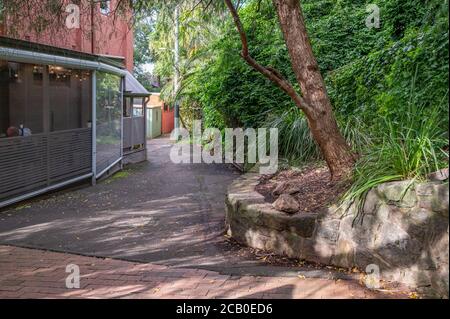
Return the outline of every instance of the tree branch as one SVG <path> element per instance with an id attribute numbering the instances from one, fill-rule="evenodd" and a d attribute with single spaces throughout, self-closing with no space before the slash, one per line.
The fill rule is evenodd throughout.
<path id="1" fill-rule="evenodd" d="M 240 19 L 238 13 L 231 0 L 224 0 L 233 18 L 236 27 L 241 39 L 242 47 L 241 55 L 244 60 L 251 66 L 270 80 L 290 96 L 297 106 L 304 111 L 310 109 L 310 107 L 306 101 L 296 91 L 290 82 L 283 77 L 280 72 L 270 67 L 265 67 L 261 65 L 254 59 L 250 56 L 248 46 L 248 42 L 246 34 L 244 28 Z"/>

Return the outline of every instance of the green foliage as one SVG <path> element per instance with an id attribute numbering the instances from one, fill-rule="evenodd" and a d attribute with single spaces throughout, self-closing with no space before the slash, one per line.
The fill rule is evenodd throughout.
<path id="1" fill-rule="evenodd" d="M 313 139 L 306 120 L 301 111 L 296 106 L 280 114 L 272 114 L 268 116 L 265 126 L 279 129 L 279 151 L 280 155 L 286 158 L 288 162 L 294 165 L 300 165 L 314 161 L 318 161 L 322 159 L 320 151 L 317 145 Z M 341 130 L 344 137 L 355 153 L 359 154 L 363 154 L 368 147 L 373 146 L 373 142 L 372 137 L 368 133 L 369 129 L 357 116 L 343 120 L 340 124 Z"/>
<path id="2" fill-rule="evenodd" d="M 379 120 L 387 117 L 399 119 L 404 111 L 404 107 L 412 98 L 429 108 L 440 107 L 443 117 L 448 113 L 447 106 L 441 101 L 449 99 L 447 93 L 448 83 L 448 19 L 447 6 L 444 5 L 434 11 L 426 13 L 434 18 L 431 25 L 424 25 L 419 28 L 415 26 L 404 31 L 404 37 L 397 41 L 391 41 L 387 46 L 364 57 L 356 60 L 332 72 L 326 79 L 333 104 L 340 114 L 347 116 L 358 116 L 363 118 L 365 122 L 376 125 Z M 415 92 L 410 92 L 411 78 L 415 78 Z M 442 123 L 442 130 L 446 127 L 448 121 Z"/>
<path id="3" fill-rule="evenodd" d="M 326 76 L 326 72 L 332 71 L 366 55 L 376 48 L 382 47 L 389 39 L 385 36 L 387 32 L 385 27 L 381 31 L 365 28 L 365 20 L 368 14 L 366 11 L 366 4 L 374 2 L 349 0 L 337 1 L 327 0 L 325 1 L 304 1 L 303 8 L 308 31 L 316 58 L 322 71 Z"/>
<path id="4" fill-rule="evenodd" d="M 190 85 L 190 77 L 204 67 L 209 58 L 210 47 L 214 38 L 223 22 L 223 18 L 220 10 L 222 1 L 210 3 L 209 6 L 204 2 L 193 0 L 185 0 L 181 1 L 157 1 L 155 6 L 160 8 L 155 12 L 156 23 L 150 36 L 150 55 L 155 61 L 155 73 L 164 79 L 166 83 L 161 92 L 162 99 L 171 104 L 176 96 L 183 107 L 190 107 L 190 105 L 185 103 L 184 98 L 189 95 L 188 91 L 192 89 L 192 85 Z M 173 78 L 175 67 L 174 55 L 175 39 L 175 30 L 174 9 L 175 5 L 179 5 L 179 31 L 178 35 L 179 47 L 179 62 L 177 67 L 180 77 L 182 85 L 182 89 L 178 92 L 174 92 Z M 196 104 L 195 100 L 188 101 Z M 213 8 L 217 12 L 212 12 Z"/>
<path id="5" fill-rule="evenodd" d="M 319 1 L 302 1 L 304 14 L 314 51 L 324 75 L 333 104 L 339 117 L 347 118 L 358 115 L 366 123 L 375 125 L 379 118 L 385 116 L 396 116 L 403 110 L 394 108 L 392 103 L 399 99 L 405 103 L 409 100 L 410 80 L 418 68 L 418 98 L 427 100 L 429 106 L 438 104 L 445 95 L 448 84 L 448 17 L 444 10 L 449 6 L 438 1 L 411 1 L 401 0 L 377 1 L 381 11 L 382 28 L 369 30 L 365 27 L 366 5 L 372 1 L 329 0 Z M 274 113 L 278 114 L 290 109 L 293 105 L 289 98 L 271 83 L 249 67 L 239 56 L 240 42 L 233 25 L 229 23 L 223 30 L 223 34 L 209 45 L 210 58 L 193 72 L 188 85 L 191 99 L 197 99 L 205 109 L 215 108 L 215 113 L 208 109 L 207 113 L 220 114 L 227 125 L 256 126 L 265 121 L 266 116 Z M 239 13 L 247 32 L 252 56 L 262 64 L 276 68 L 295 84 L 285 45 L 277 26 L 277 19 L 270 1 L 250 1 Z"/>
<path id="6" fill-rule="evenodd" d="M 1 0 L 0 3 L 0 23 L 4 23 L 4 16 L 5 10 L 5 6 L 3 2 L 3 0 Z"/>
<path id="7" fill-rule="evenodd" d="M 148 18 L 141 18 L 135 17 L 134 32 L 135 43 L 134 50 L 134 75 L 143 86 L 149 91 L 153 90 L 151 79 L 151 75 L 144 69 L 144 65 L 148 64 L 152 62 L 152 58 L 150 53 L 149 40 L 152 30 L 152 19 Z"/>
<path id="8" fill-rule="evenodd" d="M 301 3 L 309 36 L 329 93 L 341 131 L 360 158 L 355 174 L 355 185 L 351 192 L 363 194 L 370 187 L 387 180 L 419 177 L 448 164 L 446 153 L 441 150 L 448 148 L 448 87 L 449 83 L 448 20 L 448 0 L 305 0 Z M 296 163 L 320 160 L 320 153 L 310 134 L 306 119 L 285 94 L 244 62 L 239 56 L 241 43 L 232 21 L 229 19 L 219 25 L 213 36 L 208 38 L 197 52 L 196 61 L 186 69 L 183 87 L 183 108 L 192 105 L 201 110 L 205 127 L 254 127 L 267 126 L 279 128 L 279 154 Z M 277 69 L 299 89 L 291 68 L 290 61 L 271 0 L 247 0 L 240 9 L 239 13 L 248 37 L 250 53 L 260 64 Z M 365 24 L 367 4 L 376 3 L 380 9 L 381 28 L 368 29 Z"/>
<path id="9" fill-rule="evenodd" d="M 290 108 L 292 104 L 290 99 L 270 82 L 246 64 L 239 56 L 241 45 L 238 35 L 232 23 L 229 20 L 220 37 L 216 38 L 209 46 L 209 60 L 199 67 L 189 80 L 189 95 L 199 101 L 203 108 L 205 125 L 210 126 L 220 122 L 229 127 L 257 127 L 265 121 L 267 115 L 274 111 Z M 271 2 L 263 1 L 259 7 L 257 2 L 253 1 L 240 10 L 242 20 L 248 33 L 251 53 L 257 60 L 281 70 L 289 79 L 294 80 L 286 50 L 280 31 L 273 27 L 277 25 L 276 18 Z M 217 121 L 217 116 L 222 117 L 222 121 Z M 216 117 L 210 117 L 213 113 Z M 211 123 L 210 119 L 214 119 Z"/>
<path id="10" fill-rule="evenodd" d="M 304 163 L 321 159 L 320 152 L 312 137 L 308 126 L 307 121 L 298 108 L 295 107 L 278 115 L 273 114 L 268 117 L 266 124 L 269 127 L 277 128 L 279 133 L 279 152 L 289 161 L 294 164 Z"/>
<path id="11" fill-rule="evenodd" d="M 431 172 L 448 165 L 448 4 L 435 1 L 425 3 L 413 2 L 409 8 L 401 1 L 391 2 L 386 0 L 386 11 L 392 16 L 388 16 L 390 40 L 385 46 L 347 64 L 329 74 L 326 79 L 333 104 L 338 111 L 339 118 L 358 118 L 370 128 L 371 136 L 368 146 L 360 148 L 361 159 L 356 165 L 353 185 L 344 198 L 355 200 L 365 196 L 369 190 L 380 183 L 403 179 L 419 179 Z"/>
<path id="12" fill-rule="evenodd" d="M 388 118 L 383 119 L 383 130 L 377 138 L 376 147 L 369 147 L 364 155 L 356 165 L 353 185 L 343 198 L 354 200 L 364 197 L 370 189 L 382 183 L 396 180 L 407 179 L 417 180 L 422 178 L 428 174 L 448 165 L 448 134 L 440 128 L 444 120 L 439 113 L 439 109 L 435 108 L 431 113 L 423 106 L 417 107 L 411 103 L 404 111 L 402 118 L 395 121 Z"/>

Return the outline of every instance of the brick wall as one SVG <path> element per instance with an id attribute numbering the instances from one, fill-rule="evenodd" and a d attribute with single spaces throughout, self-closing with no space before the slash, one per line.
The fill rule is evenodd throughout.
<path id="1" fill-rule="evenodd" d="M 0 27 L 0 36 L 4 36 L 18 39 L 87 53 L 108 55 L 121 57 L 125 57 L 125 65 L 129 71 L 133 71 L 133 32 L 130 26 L 131 12 L 127 13 L 114 13 L 118 0 L 110 0 L 110 7 L 112 11 L 109 15 L 103 14 L 100 9 L 100 3 L 95 3 L 92 17 L 91 4 L 89 0 L 79 0 L 80 14 L 80 28 L 75 28 L 69 29 L 66 25 L 66 18 L 69 13 L 62 13 L 60 19 L 55 19 L 54 25 L 49 26 L 46 30 L 37 33 L 32 22 L 27 22 L 35 16 L 40 16 L 42 8 L 37 10 L 36 14 L 23 13 L 20 17 L 8 15 L 4 22 Z M 67 0 L 62 9 L 66 8 L 72 1 Z"/>

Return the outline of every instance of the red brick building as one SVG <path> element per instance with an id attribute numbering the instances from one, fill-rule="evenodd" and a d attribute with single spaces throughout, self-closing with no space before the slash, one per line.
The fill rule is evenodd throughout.
<path id="1" fill-rule="evenodd" d="M 15 13 L 13 17 L 7 15 L 0 25 L 0 36 L 18 39 L 31 42 L 97 55 L 104 55 L 124 58 L 126 67 L 131 72 L 133 68 L 133 31 L 131 27 L 131 8 L 117 8 L 118 0 L 103 1 L 81 0 L 75 1 L 61 0 L 62 3 L 57 21 L 42 31 L 36 31 L 36 25 L 32 22 L 26 23 L 35 16 L 39 16 L 45 11 L 45 7 L 36 9 L 36 14 L 24 13 Z M 74 26 L 74 19 L 79 18 L 79 26 Z M 71 7 L 75 4 L 79 8 L 77 13 Z M 48 19 L 53 19 L 49 14 Z M 5 6 L 9 2 L 5 0 Z M 29 1 L 35 3 L 36 1 Z"/>
<path id="2" fill-rule="evenodd" d="M 0 207 L 82 180 L 90 180 L 94 183 L 99 178 L 121 168 L 123 163 L 132 160 L 137 161 L 146 159 L 146 105 L 150 94 L 131 74 L 133 67 L 133 33 L 131 27 L 132 10 L 128 7 L 119 7 L 118 3 L 129 3 L 125 1 L 62 0 L 58 2 L 47 0 L 3 0 L 3 15 L 0 20 Z"/>

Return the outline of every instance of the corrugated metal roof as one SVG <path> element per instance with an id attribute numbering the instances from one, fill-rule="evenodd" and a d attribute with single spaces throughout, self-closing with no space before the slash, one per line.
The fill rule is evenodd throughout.
<path id="1" fill-rule="evenodd" d="M 146 90 L 132 74 L 128 71 L 126 71 L 125 82 L 125 88 L 124 95 L 129 96 L 148 96 L 152 94 Z"/>

